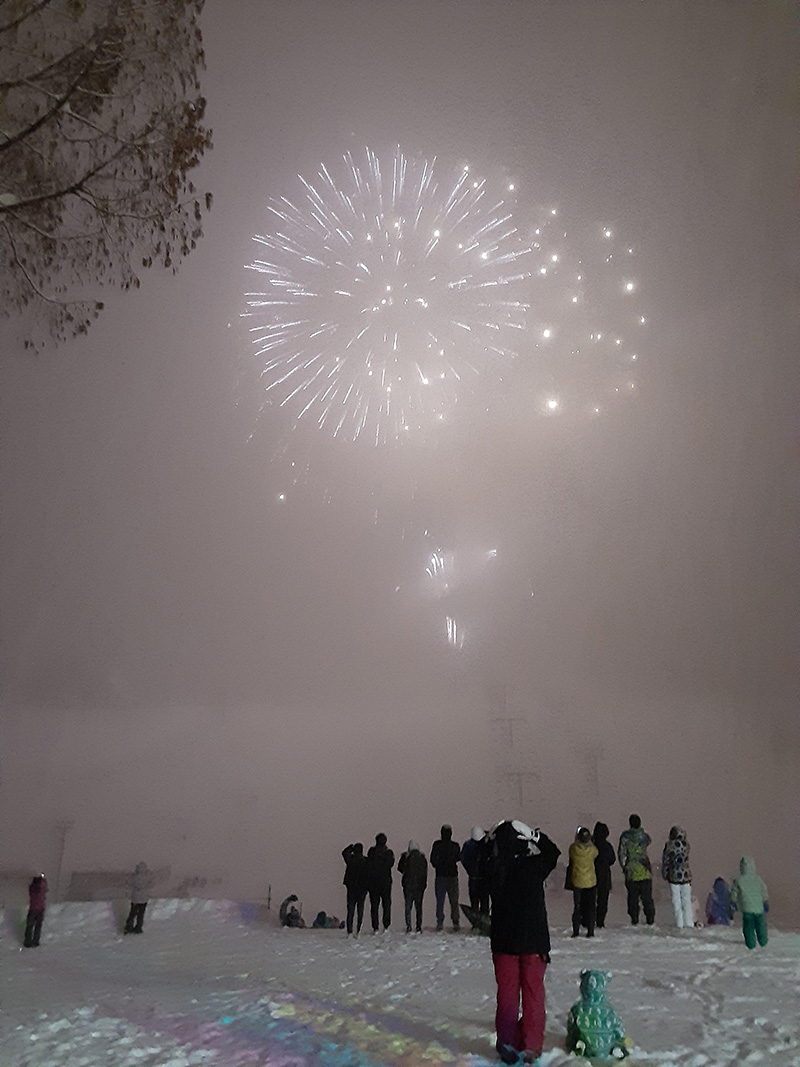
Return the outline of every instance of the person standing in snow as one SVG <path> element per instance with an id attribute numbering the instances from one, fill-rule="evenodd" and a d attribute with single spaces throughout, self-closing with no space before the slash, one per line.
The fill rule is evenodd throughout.
<path id="1" fill-rule="evenodd" d="M 458 931 L 460 927 L 459 894 L 458 864 L 461 853 L 459 844 L 452 840 L 452 828 L 448 823 L 441 826 L 441 837 L 433 843 L 430 860 L 435 872 L 436 930 L 442 931 L 444 923 L 444 902 L 446 896 L 449 901 L 452 926 L 454 931 Z"/>
<path id="2" fill-rule="evenodd" d="M 379 926 L 379 912 L 382 911 L 383 930 L 387 930 L 391 923 L 391 903 L 392 881 L 391 871 L 394 865 L 394 852 L 387 847 L 387 836 L 380 832 L 376 837 L 376 843 L 368 849 L 366 868 L 366 882 L 370 899 L 371 920 L 373 933 L 377 933 Z"/>
<path id="3" fill-rule="evenodd" d="M 404 896 L 406 932 L 411 932 L 412 907 L 415 911 L 416 917 L 416 932 L 422 932 L 422 908 L 424 892 L 427 886 L 428 870 L 427 860 L 415 841 L 410 840 L 407 851 L 402 854 L 398 862 L 398 870 L 402 876 L 402 887 Z"/>
<path id="4" fill-rule="evenodd" d="M 590 831 L 585 827 L 579 827 L 574 840 L 569 849 L 569 865 L 574 904 L 572 916 L 572 938 L 579 937 L 581 924 L 587 927 L 587 937 L 594 937 L 596 916 L 597 879 L 595 868 L 595 859 L 599 853 L 592 841 Z"/>
<path id="5" fill-rule="evenodd" d="M 504 1063 L 533 1062 L 542 1054 L 545 1025 L 544 975 L 550 956 L 550 941 L 544 890 L 544 881 L 555 867 L 560 853 L 556 845 L 539 829 L 533 830 L 520 821 L 502 821 L 490 835 L 492 848 L 489 869 L 491 905 L 491 947 L 497 986 L 496 1027 L 497 1051 Z"/>
<path id="6" fill-rule="evenodd" d="M 618 857 L 626 881 L 628 912 L 633 926 L 639 923 L 639 907 L 641 902 L 647 924 L 653 925 L 655 917 L 655 909 L 652 892 L 652 871 L 647 849 L 651 842 L 650 836 L 644 831 L 638 814 L 631 814 L 629 818 L 629 829 L 621 834 L 618 849 Z"/>
<path id="7" fill-rule="evenodd" d="M 717 877 L 714 882 L 712 890 L 708 895 L 706 903 L 706 925 L 730 925 L 733 919 L 735 908 L 731 901 L 730 889 L 723 878 Z"/>
<path id="8" fill-rule="evenodd" d="M 48 889 L 48 883 L 43 873 L 34 877 L 29 884 L 29 907 L 27 915 L 24 939 L 24 947 L 39 947 L 42 926 L 46 908 L 46 897 Z"/>
<path id="9" fill-rule="evenodd" d="M 460 859 L 468 877 L 468 891 L 470 902 L 470 907 L 480 914 L 489 915 L 489 898 L 487 872 L 488 847 L 487 836 L 481 827 L 476 826 L 471 829 L 470 838 L 462 845 Z"/>
<path id="10" fill-rule="evenodd" d="M 662 853 L 662 876 L 669 883 L 675 924 L 680 929 L 693 926 L 694 921 L 693 917 L 691 893 L 691 872 L 689 864 L 689 855 L 690 847 L 684 830 L 677 825 L 672 827 Z"/>
<path id="11" fill-rule="evenodd" d="M 143 932 L 143 922 L 148 899 L 154 880 L 145 862 L 138 862 L 131 877 L 131 906 L 124 930 L 125 935 L 132 933 L 139 934 Z"/>
<path id="12" fill-rule="evenodd" d="M 749 950 L 755 949 L 756 939 L 761 947 L 767 946 L 768 938 L 766 914 L 769 910 L 767 886 L 757 873 L 754 859 L 746 854 L 740 861 L 740 873 L 732 880 L 730 890 L 731 900 L 741 913 L 744 940 Z"/>
<path id="13" fill-rule="evenodd" d="M 593 842 L 598 851 L 595 861 L 595 868 L 597 884 L 596 928 L 604 928 L 607 913 L 609 896 L 612 886 L 610 869 L 616 861 L 616 853 L 608 840 L 609 834 L 609 828 L 605 823 L 597 821 L 595 825 L 592 837 Z"/>
<path id="14" fill-rule="evenodd" d="M 365 898 L 367 893 L 366 874 L 366 858 L 363 853 L 363 846 L 360 841 L 347 846 L 342 853 L 346 868 L 343 882 L 346 888 L 347 901 L 346 908 L 346 924 L 348 936 L 353 933 L 353 921 L 355 915 L 356 921 L 356 937 L 360 932 L 363 920 Z"/>

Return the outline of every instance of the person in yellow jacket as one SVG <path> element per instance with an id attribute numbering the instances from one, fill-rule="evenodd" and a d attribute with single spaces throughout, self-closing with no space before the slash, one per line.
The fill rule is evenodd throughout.
<path id="1" fill-rule="evenodd" d="M 569 854 L 568 882 L 573 891 L 574 905 L 572 916 L 573 937 L 579 937 L 581 924 L 587 927 L 587 937 L 593 937 L 595 929 L 597 896 L 597 881 L 594 861 L 598 854 L 598 848 L 593 844 L 589 828 L 579 826 L 574 842 L 570 845 Z"/>

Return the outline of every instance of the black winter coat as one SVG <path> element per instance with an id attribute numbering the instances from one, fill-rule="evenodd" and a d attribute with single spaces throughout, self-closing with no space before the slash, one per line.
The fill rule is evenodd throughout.
<path id="1" fill-rule="evenodd" d="M 595 869 L 598 886 L 607 886 L 610 890 L 611 886 L 611 873 L 610 869 L 616 861 L 616 855 L 613 846 L 607 841 L 594 842 L 598 850 L 598 854 L 595 860 Z"/>
<path id="2" fill-rule="evenodd" d="M 347 888 L 355 892 L 366 892 L 366 869 L 367 859 L 362 852 L 356 852 L 352 845 L 348 845 L 342 852 L 346 867 L 343 883 Z"/>
<path id="3" fill-rule="evenodd" d="M 380 891 L 391 887 L 392 881 L 391 871 L 394 864 L 394 852 L 385 845 L 381 846 L 373 845 L 368 849 L 365 871 L 367 888 L 374 891 Z"/>
<path id="4" fill-rule="evenodd" d="M 491 922 L 491 948 L 493 953 L 516 955 L 539 955 L 546 958 L 549 954 L 550 942 L 544 891 L 544 881 L 556 865 L 561 851 L 544 833 L 540 833 L 538 844 L 539 854 L 528 855 L 519 851 L 527 847 L 527 843 L 509 846 L 498 841 L 495 845 L 490 868 Z"/>
<path id="5" fill-rule="evenodd" d="M 417 849 L 402 853 L 398 863 L 398 870 L 402 876 L 402 887 L 405 895 L 414 895 L 424 892 L 427 885 L 428 865 L 426 857 Z"/>
<path id="6" fill-rule="evenodd" d="M 430 857 L 431 865 L 434 869 L 437 877 L 458 877 L 458 864 L 461 852 L 459 844 L 451 839 L 440 839 L 433 843 Z"/>

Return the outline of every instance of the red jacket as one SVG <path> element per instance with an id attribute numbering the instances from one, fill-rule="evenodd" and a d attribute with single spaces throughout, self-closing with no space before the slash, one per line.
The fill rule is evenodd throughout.
<path id="1" fill-rule="evenodd" d="M 44 914 L 46 901 L 46 896 L 48 888 L 47 882 L 45 876 L 37 876 L 31 882 L 29 888 L 29 907 L 31 912 Z"/>

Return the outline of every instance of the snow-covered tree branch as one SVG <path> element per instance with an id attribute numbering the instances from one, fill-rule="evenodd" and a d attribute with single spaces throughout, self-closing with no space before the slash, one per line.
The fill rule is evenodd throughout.
<path id="1" fill-rule="evenodd" d="M 210 134 L 203 124 L 205 105 L 198 82 L 203 56 L 199 19 L 201 0 L 4 0 L 0 17 L 0 297 L 5 317 L 24 313 L 26 346 L 85 332 L 102 307 L 94 291 L 100 286 L 139 287 L 139 270 L 157 264 L 175 270 L 201 237 L 203 213 L 210 207 L 211 195 L 199 196 L 188 176 L 210 144 Z"/>

